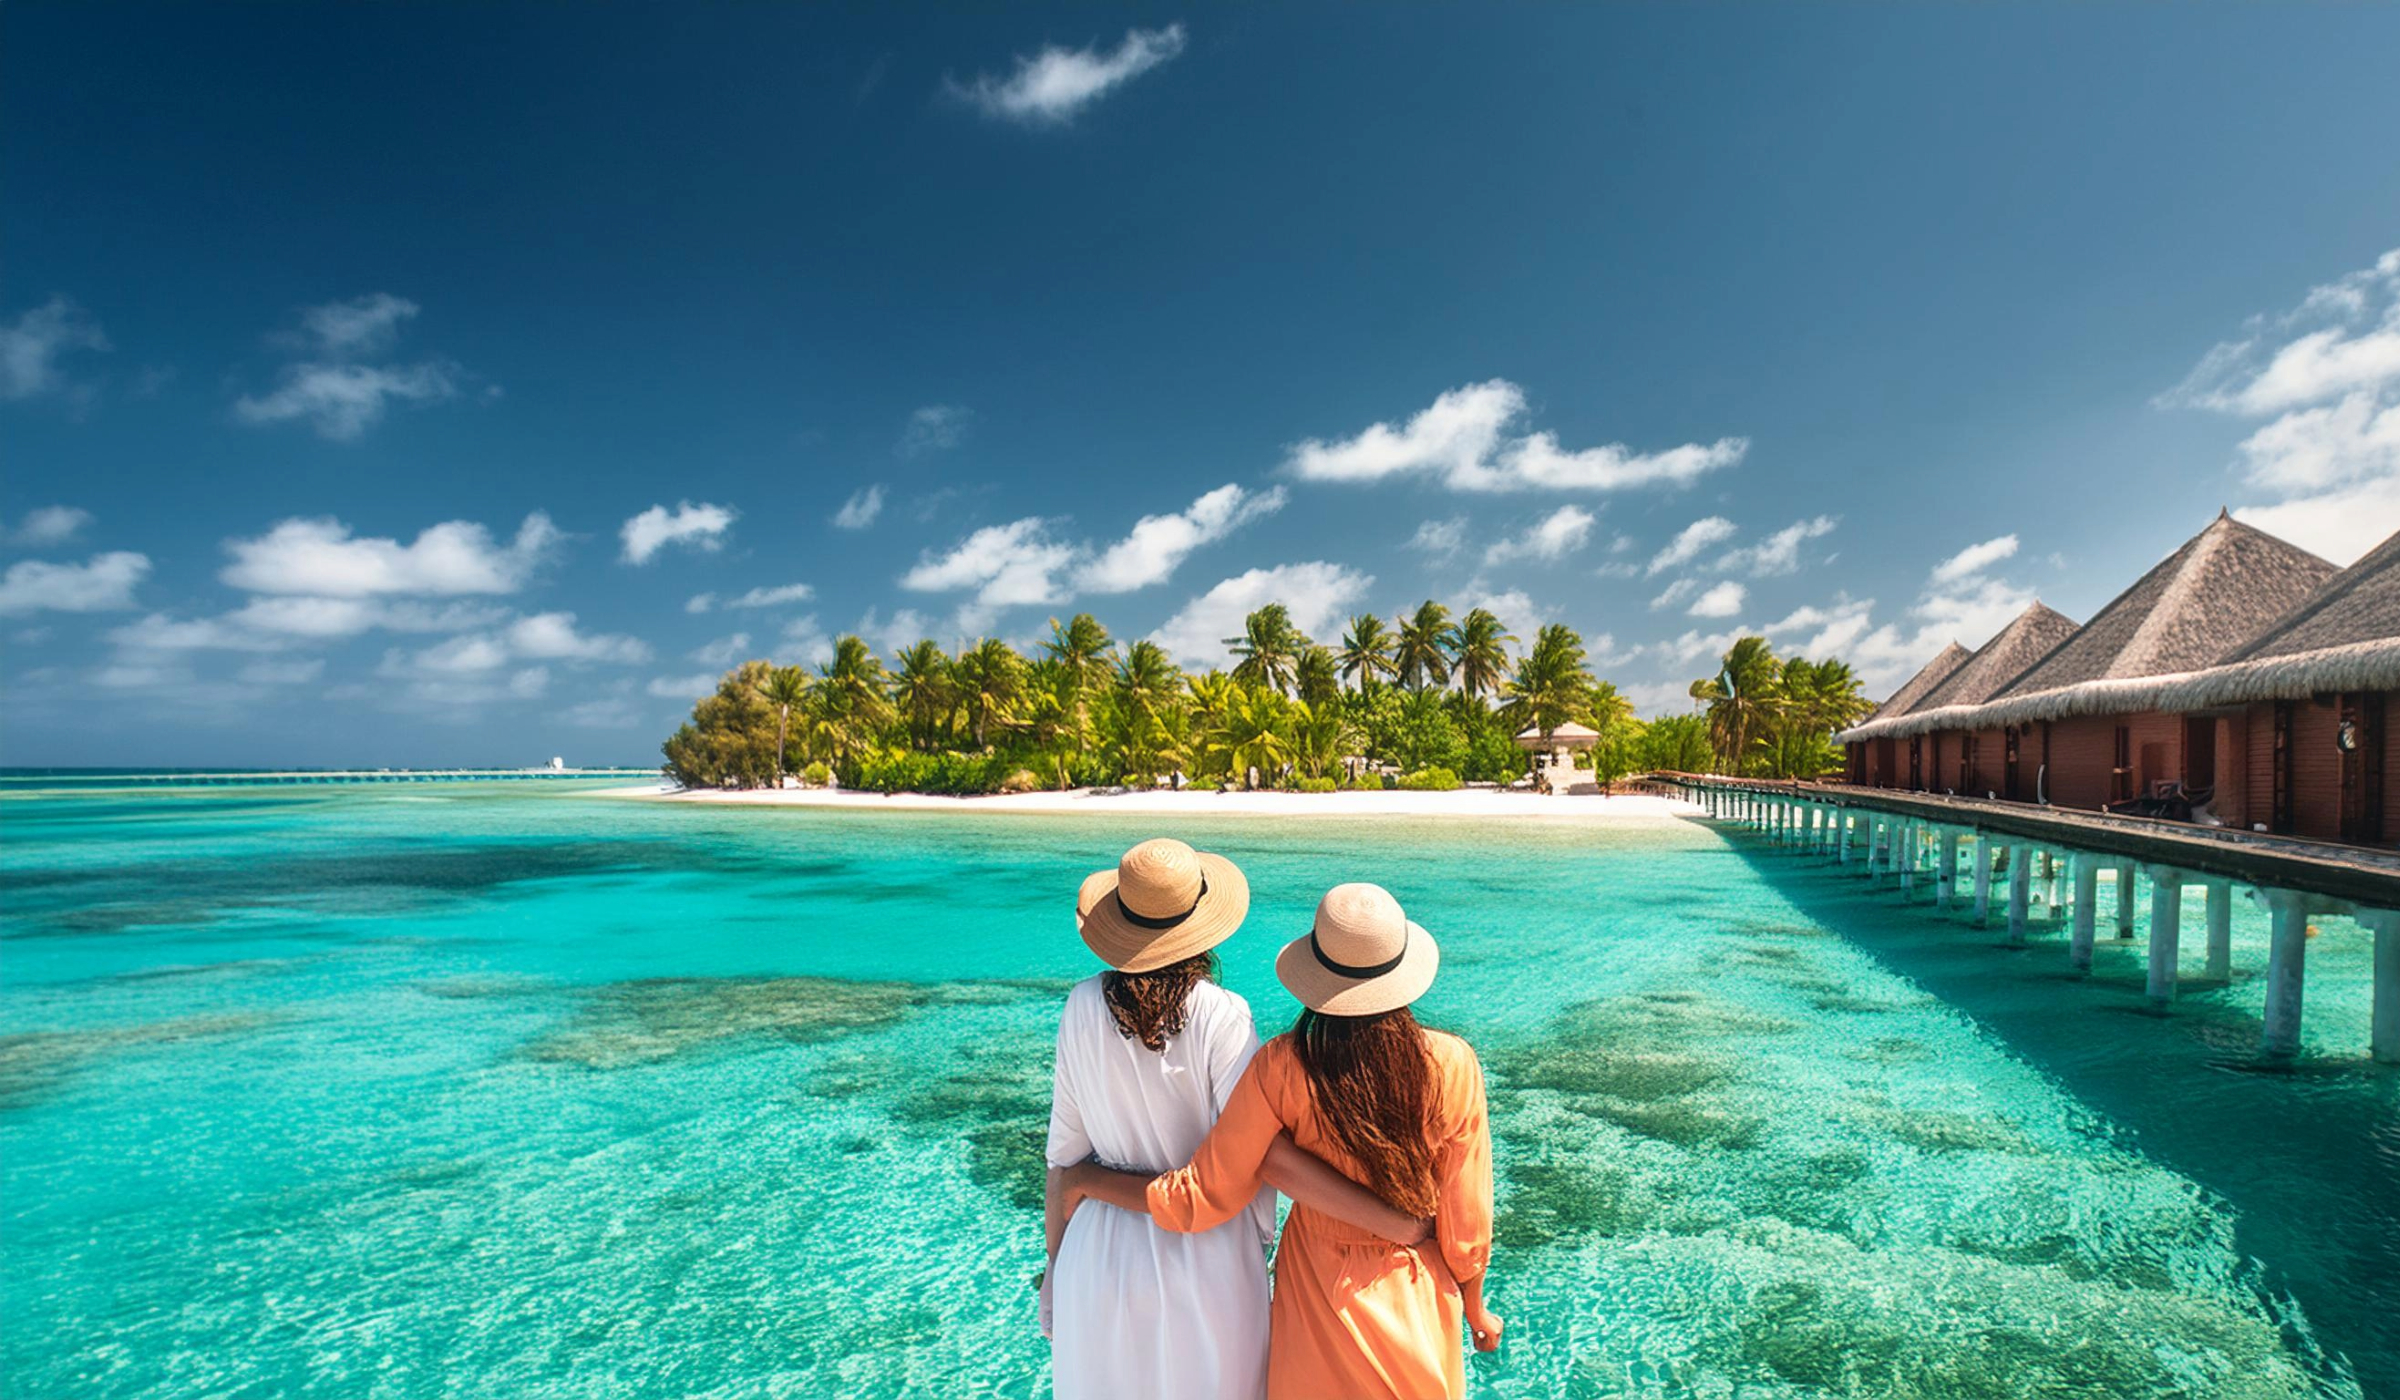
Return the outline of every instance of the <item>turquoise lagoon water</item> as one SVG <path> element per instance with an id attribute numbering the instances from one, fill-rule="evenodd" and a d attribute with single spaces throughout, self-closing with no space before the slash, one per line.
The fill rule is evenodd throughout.
<path id="1" fill-rule="evenodd" d="M 1495 1302 L 1511 1323 L 1506 1350 L 1470 1366 L 1479 1396 L 2344 1396 L 2400 1393 L 2400 1119 L 2392 1075 L 2366 1065 L 2364 945 L 2336 920 L 2311 951 L 2310 1054 L 2280 1074 L 2254 1064 L 2256 984 L 2192 991 L 2167 1019 L 2140 1012 L 2138 953 L 2104 946 L 2098 977 L 2069 981 L 2055 940 L 2021 953 L 1839 874 L 1703 826 L 825 813 L 628 802 L 542 790 L 363 788 L 0 796 L 0 1374 L 19 1396 L 1043 1396 L 1049 1388 L 1032 1306 L 1049 1037 L 1063 987 L 1091 970 L 1070 925 L 1075 882 L 1141 836 L 1169 831 L 1240 860 L 1258 896 L 1225 970 L 1271 1030 L 1291 1015 L 1268 964 L 1330 882 L 1384 882 L 1445 945 L 1443 976 L 1423 1011 L 1478 1043 L 1490 1068 L 1500 1168 Z M 2255 967 L 2264 925 L 2246 908 L 2237 924 L 2244 969 Z"/>

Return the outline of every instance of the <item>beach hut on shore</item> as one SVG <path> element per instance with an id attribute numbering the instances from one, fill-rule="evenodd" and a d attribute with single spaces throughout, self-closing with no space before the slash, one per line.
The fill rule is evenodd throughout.
<path id="1" fill-rule="evenodd" d="M 1594 748 L 1602 738 L 1597 730 L 1569 720 L 1544 733 L 1538 727 L 1530 727 L 1515 736 L 1514 743 L 1534 755 L 1533 763 L 1537 774 L 1544 768 L 1567 771 L 1567 781 L 1552 778 L 1553 791 L 1563 791 L 1571 783 L 1575 752 Z"/>
<path id="2" fill-rule="evenodd" d="M 2381 846 L 2400 838 L 2400 789 L 2385 780 L 2390 710 L 2400 695 L 2400 536 L 2393 537 L 2346 569 L 2222 514 L 2093 617 L 1980 701 L 1938 687 L 1906 714 L 1878 715 L 1842 735 L 1857 767 L 1885 743 L 1920 742 L 1945 755 L 1956 745 L 1966 780 L 1952 790 L 2088 808 L 2173 790 L 2190 801 L 2198 818 L 2262 830 Z M 2014 760 L 1995 781 L 1979 752 L 1994 733 Z"/>

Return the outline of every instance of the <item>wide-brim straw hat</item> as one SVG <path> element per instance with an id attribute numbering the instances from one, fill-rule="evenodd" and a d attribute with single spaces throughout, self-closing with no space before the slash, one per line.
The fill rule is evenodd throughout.
<path id="1" fill-rule="evenodd" d="M 1249 911 L 1249 887 L 1239 868 L 1224 857 L 1196 851 L 1181 841 L 1162 838 L 1143 842 L 1126 852 L 1115 869 L 1095 872 L 1084 880 L 1077 898 L 1077 929 L 1092 951 L 1116 970 L 1135 973 L 1153 971 L 1213 949 L 1237 930 Z"/>
<path id="2" fill-rule="evenodd" d="M 1320 900 L 1311 932 L 1289 943 L 1277 957 L 1277 978 L 1305 1007 L 1323 1014 L 1349 1016 L 1375 1015 L 1409 1005 L 1429 990 L 1439 968 L 1439 947 L 1422 927 L 1408 920 L 1396 899 L 1380 886 L 1363 882 L 1336 886 Z"/>

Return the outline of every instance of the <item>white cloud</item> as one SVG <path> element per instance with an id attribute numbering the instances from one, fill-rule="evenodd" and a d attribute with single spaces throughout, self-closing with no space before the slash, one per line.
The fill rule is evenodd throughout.
<path id="1" fill-rule="evenodd" d="M 70 299 L 56 295 L 41 306 L 25 311 L 12 323 L 0 327 L 0 400 L 22 400 L 58 393 L 76 393 L 76 388 L 62 371 L 60 361 L 70 351 L 105 352 L 112 347 L 98 323 Z"/>
<path id="2" fill-rule="evenodd" d="M 0 579 L 0 616 L 16 616 L 41 611 L 84 612 L 129 609 L 136 606 L 133 596 L 136 586 L 150 573 L 151 563 L 145 555 L 127 550 L 97 554 L 83 564 L 62 564 L 26 559 L 11 565 Z"/>
<path id="3" fill-rule="evenodd" d="M 76 507 L 54 505 L 33 509 L 22 516 L 15 527 L 4 532 L 7 542 L 18 546 L 43 547 L 65 543 L 72 539 L 94 519 L 90 512 Z"/>
<path id="4" fill-rule="evenodd" d="M 664 676 L 651 679 L 645 687 L 647 693 L 655 697 L 685 701 L 693 701 L 713 693 L 720 678 L 720 671 L 683 676 L 669 677 Z"/>
<path id="5" fill-rule="evenodd" d="M 736 632 L 727 636 L 707 642 L 689 653 L 691 659 L 702 664 L 723 668 L 730 666 L 744 655 L 750 647 L 752 637 L 746 632 Z"/>
<path id="6" fill-rule="evenodd" d="M 279 634 L 307 638 L 340 638 L 378 629 L 400 632 L 453 632 L 495 625 L 507 616 L 506 610 L 492 605 L 456 603 L 437 606 L 417 601 L 278 595 L 255 598 L 222 619 L 224 625 L 249 634 Z"/>
<path id="7" fill-rule="evenodd" d="M 1698 580 L 1688 577 L 1675 580 L 1651 600 L 1649 605 L 1652 610 L 1661 610 L 1678 604 L 1697 590 L 1699 586 Z"/>
<path id="8" fill-rule="evenodd" d="M 1467 522 L 1462 516 L 1439 520 L 1422 521 L 1406 547 L 1424 552 L 1434 557 L 1445 559 L 1456 555 L 1462 549 Z"/>
<path id="9" fill-rule="evenodd" d="M 2400 499 L 2400 249 L 2394 249 L 2369 266 L 2309 291 L 2296 308 L 2278 317 L 2253 317 L 2242 340 L 2219 344 L 2206 354 L 2185 381 L 2156 400 L 2160 407 L 2195 407 L 2265 421 L 2237 447 L 2245 481 L 2271 498 L 2238 506 L 2235 515 L 2338 562 L 2353 560 L 2390 533 Z"/>
<path id="10" fill-rule="evenodd" d="M 1301 479 L 1340 482 L 1374 481 L 1404 475 L 1427 475 L 1459 491 L 1552 490 L 1616 490 L 1655 484 L 1686 484 L 1708 471 L 1737 463 L 1747 452 L 1747 438 L 1727 437 L 1710 444 L 1688 444 L 1650 454 L 1636 453 L 1618 443 L 1569 452 L 1548 431 L 1512 436 L 1509 429 L 1528 412 L 1524 390 L 1509 381 L 1496 379 L 1447 391 L 1401 427 L 1378 422 L 1352 438 L 1338 441 L 1306 440 L 1292 448 L 1285 465 Z"/>
<path id="11" fill-rule="evenodd" d="M 243 395 L 234 403 L 234 415 L 244 423 L 261 424 L 306 419 L 323 438 L 339 441 L 355 440 L 383 419 L 392 403 L 430 404 L 459 397 L 468 376 L 456 363 L 438 358 L 411 364 L 369 364 L 358 358 L 388 349 L 402 323 L 419 313 L 416 303 L 385 293 L 305 308 L 299 313 L 300 331 L 276 337 L 304 356 L 279 369 L 277 387 L 265 395 Z"/>
<path id="12" fill-rule="evenodd" d="M 145 654 L 149 657 L 200 650 L 222 650 L 260 652 L 280 650 L 293 644 L 291 637 L 260 633 L 211 618 L 177 619 L 161 613 L 153 613 L 109 631 L 106 640 L 123 652 Z"/>
<path id="13" fill-rule="evenodd" d="M 508 665 L 510 654 L 506 639 L 495 633 L 469 633 L 411 653 L 397 649 L 387 652 L 380 671 L 388 676 L 477 674 L 496 671 Z"/>
<path id="14" fill-rule="evenodd" d="M 634 637 L 614 634 L 583 634 L 576 629 L 573 612 L 554 611 L 520 618 L 508 627 L 506 635 L 510 652 L 517 657 L 622 663 L 637 663 L 649 659 L 649 647 Z"/>
<path id="15" fill-rule="evenodd" d="M 225 583 L 247 591 L 337 598 L 395 594 L 493 594 L 514 592 L 524 586 L 561 537 L 545 513 L 528 514 L 511 543 L 501 547 L 481 523 L 454 520 L 431 526 L 405 547 L 392 538 L 356 538 L 347 525 L 331 518 L 283 520 L 259 538 L 226 543 L 235 561 L 219 575 Z"/>
<path id="16" fill-rule="evenodd" d="M 1555 561 L 1583 547 L 1588 541 L 1596 515 L 1578 506 L 1570 504 L 1560 507 L 1531 526 L 1522 536 L 1495 542 L 1485 553 L 1485 565 L 1491 566 L 1522 558 L 1544 561 Z"/>
<path id="17" fill-rule="evenodd" d="M 856 490 L 847 499 L 833 518 L 833 524 L 838 528 L 846 530 L 863 530 L 872 524 L 882 511 L 885 499 L 885 489 L 879 482 Z"/>
<path id="18" fill-rule="evenodd" d="M 1030 57 L 1018 56 L 1014 72 L 1004 79 L 981 73 L 965 84 L 950 82 L 951 90 L 992 118 L 1030 125 L 1062 125 L 1106 93 L 1179 55 L 1187 38 L 1180 22 L 1157 30 L 1130 29 L 1117 48 L 1104 54 L 1094 44 L 1077 50 L 1047 45 Z"/>
<path id="19" fill-rule="evenodd" d="M 2327 559 L 2346 564 L 2356 560 L 2400 528 L 2400 473 L 2272 505 L 2238 507 L 2234 516 L 2266 532 L 2300 544 Z"/>
<path id="20" fill-rule="evenodd" d="M 285 660 L 262 660 L 248 663 L 239 670 L 237 677 L 242 683 L 266 686 L 296 686 L 314 683 L 322 676 L 325 666 L 323 658 Z"/>
<path id="21" fill-rule="evenodd" d="M 1800 546 L 1805 542 L 1831 533 L 1839 523 L 1834 517 L 1821 515 L 1794 523 L 1768 536 L 1755 545 L 1731 551 L 1720 561 L 1720 567 L 1727 569 L 1747 569 L 1753 576 L 1762 577 L 1790 574 L 1798 569 Z"/>
<path id="22" fill-rule="evenodd" d="M 832 639 L 824 632 L 817 616 L 809 613 L 786 624 L 781 637 L 782 650 L 788 655 L 796 654 L 802 662 L 820 667 L 830 661 L 833 650 Z"/>
<path id="23" fill-rule="evenodd" d="M 621 527 L 622 561 L 638 565 L 646 563 L 668 545 L 684 545 L 708 551 L 719 549 L 738 512 L 729 507 L 706 503 L 697 504 L 681 500 L 673 511 L 659 503 L 626 520 Z"/>
<path id="24" fill-rule="evenodd" d="M 625 729 L 637 726 L 647 718 L 639 705 L 623 697 L 605 697 L 576 703 L 563 712 L 560 717 L 567 724 L 582 728 L 605 729 Z"/>
<path id="25" fill-rule="evenodd" d="M 1746 588 L 1738 582 L 1727 580 L 1715 584 L 1700 595 L 1686 611 L 1689 616 L 1704 618 L 1723 618 L 1735 616 L 1740 612 L 1746 597 Z"/>
<path id="26" fill-rule="evenodd" d="M 408 366 L 378 366 L 307 363 L 286 366 L 276 389 L 263 396 L 242 395 L 233 406 L 237 417 L 253 425 L 307 418 L 323 438 L 340 441 L 356 440 L 385 416 L 389 402 L 432 403 L 454 398 L 460 390 L 455 368 L 440 361 Z"/>
<path id="27" fill-rule="evenodd" d="M 1302 632 L 1329 638 L 1338 627 L 1346 609 L 1366 594 L 1373 578 L 1333 563 L 1317 561 L 1253 569 L 1226 579 L 1184 605 L 1148 637 L 1188 666 L 1220 666 L 1229 658 L 1222 639 L 1239 634 L 1246 614 L 1269 603 L 1283 603 Z"/>
<path id="28" fill-rule="evenodd" d="M 712 592 L 704 592 L 692 596 L 685 602 L 684 611 L 688 614 L 698 615 L 708 613 L 717 603 L 717 595 Z"/>
<path id="29" fill-rule="evenodd" d="M 1479 607 L 1490 612 L 1519 640 L 1510 650 L 1513 655 L 1521 655 L 1531 644 L 1542 625 L 1556 619 L 1550 611 L 1537 603 L 1524 590 L 1507 590 L 1496 593 L 1485 593 L 1472 597 L 1466 606 L 1469 611 Z"/>
<path id="30" fill-rule="evenodd" d="M 339 301 L 303 309 L 299 318 L 308 344 L 319 354 L 340 358 L 382 351 L 395 339 L 399 325 L 419 314 L 420 308 L 415 302 L 386 293 L 375 293 L 344 301 Z"/>
<path id="31" fill-rule="evenodd" d="M 937 592 L 976 588 L 976 602 L 986 610 L 1026 604 L 1046 604 L 1061 600 L 1062 592 L 1057 575 L 1068 567 L 1075 555 L 1073 547 L 1050 539 L 1047 522 L 1038 517 L 1029 517 L 1005 524 L 980 528 L 941 556 L 926 555 L 899 582 L 910 591 Z"/>
<path id="32" fill-rule="evenodd" d="M 1733 522 L 1722 516 L 1711 516 L 1696 520 L 1679 532 L 1670 543 L 1653 556 L 1647 567 L 1647 573 L 1655 575 L 1667 569 L 1689 562 L 1706 549 L 1731 538 L 1737 532 Z"/>
<path id="33" fill-rule="evenodd" d="M 1263 492 L 1247 492 L 1237 484 L 1228 484 L 1203 494 L 1183 512 L 1141 517 L 1125 537 L 1082 564 L 1074 574 L 1077 588 L 1103 594 L 1124 593 L 1166 581 L 1193 550 L 1222 538 L 1248 522 L 1281 509 L 1287 494 L 1280 485 Z"/>
<path id="34" fill-rule="evenodd" d="M 744 609 L 773 607 L 807 600 L 814 596 L 813 586 L 805 583 L 793 583 L 788 585 L 755 587 L 722 603 L 725 609 Z"/>
<path id="35" fill-rule="evenodd" d="M 1993 565 L 2017 554 L 2020 545 L 2019 536 L 2011 533 L 1968 546 L 1936 565 L 1929 575 L 1929 581 L 1934 584 L 1950 583 L 1983 573 Z"/>
<path id="36" fill-rule="evenodd" d="M 914 458 L 955 448 L 963 441 L 973 416 L 972 411 L 964 406 L 935 404 L 919 407 L 912 412 L 895 450 L 903 458 Z"/>
<path id="37" fill-rule="evenodd" d="M 870 608 L 863 614 L 854 631 L 879 652 L 887 655 L 901 650 L 933 635 L 934 627 L 930 619 L 912 609 L 899 609 L 886 618 L 880 617 L 876 609 Z"/>

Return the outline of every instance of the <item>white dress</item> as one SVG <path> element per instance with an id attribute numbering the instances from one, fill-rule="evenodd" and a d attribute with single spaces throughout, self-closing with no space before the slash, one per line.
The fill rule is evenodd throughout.
<path id="1" fill-rule="evenodd" d="M 1253 1400 L 1264 1393 L 1269 1334 L 1269 1287 L 1265 1254 L 1275 1228 L 1275 1193 L 1268 1188 L 1247 1212 L 1207 1233 L 1177 1234 L 1159 1229 L 1147 1218 L 1087 1199 L 1071 1218 L 1051 1280 L 1054 1395 L 1060 1400 L 1145 1396 L 1145 1400 Z M 1189 995 L 1185 1028 L 1157 1053 L 1119 1032 L 1095 975 L 1071 989 L 1058 1036 L 1047 1160 L 1063 1167 L 1094 1157 L 1111 1166 L 1154 1173 L 1185 1166 L 1213 1124 L 1259 1044 L 1246 1001 L 1212 982 L 1200 982 Z"/>

